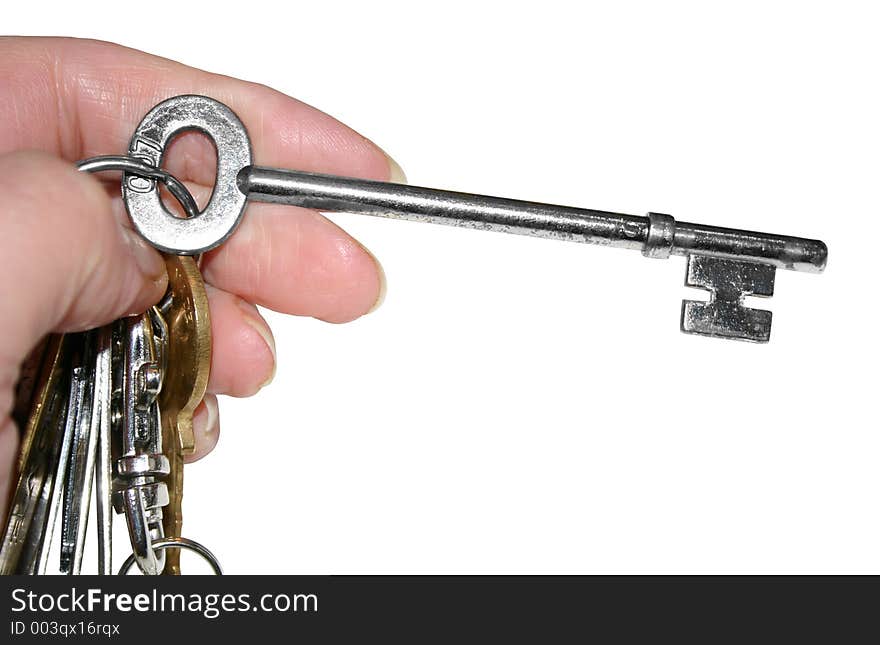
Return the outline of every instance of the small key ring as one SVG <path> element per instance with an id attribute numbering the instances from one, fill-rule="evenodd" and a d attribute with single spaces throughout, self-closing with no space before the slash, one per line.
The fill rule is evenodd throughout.
<path id="1" fill-rule="evenodd" d="M 119 171 L 145 178 L 160 181 L 165 184 L 171 194 L 176 198 L 183 208 L 188 218 L 196 217 L 199 213 L 199 208 L 191 193 L 181 181 L 163 169 L 153 166 L 134 156 L 120 155 L 104 155 L 85 159 L 76 163 L 76 167 L 82 171 L 92 173 L 108 171 Z"/>
<path id="2" fill-rule="evenodd" d="M 209 564 L 216 575 L 223 575 L 222 569 L 216 557 L 205 547 L 199 543 L 189 539 L 180 537 L 171 537 L 167 538 L 163 538 L 152 543 L 153 550 L 159 551 L 169 548 L 180 548 L 192 551 L 200 555 Z M 118 575 L 126 575 L 135 562 L 135 554 L 131 554 L 125 561 L 120 568 Z"/>

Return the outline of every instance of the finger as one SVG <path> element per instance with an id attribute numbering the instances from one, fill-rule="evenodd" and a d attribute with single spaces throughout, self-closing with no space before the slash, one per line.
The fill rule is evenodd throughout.
<path id="1" fill-rule="evenodd" d="M 334 223 L 313 210 L 273 204 L 251 204 L 237 231 L 219 249 L 205 255 L 201 267 L 206 280 L 217 287 L 265 307 L 287 314 L 310 316 L 336 323 L 350 321 L 375 309 L 382 301 L 385 290 L 385 276 L 380 263 L 367 249 Z M 188 182 L 188 187 L 198 202 L 208 201 L 210 189 Z M 128 219 L 120 202 L 117 206 L 118 216 L 123 223 Z"/>
<path id="2" fill-rule="evenodd" d="M 0 238 L 3 242 L 4 264 L 9 268 L 0 284 L 0 300 L 4 307 L 4 332 L 0 337 L 0 364 L 15 368 L 38 339 L 50 331 L 75 331 L 99 326 L 127 314 L 143 311 L 162 297 L 167 281 L 162 257 L 135 234 L 117 225 L 111 211 L 111 203 L 98 182 L 59 159 L 43 153 L 30 152 L 0 155 Z"/>
<path id="3" fill-rule="evenodd" d="M 253 395 L 273 379 L 275 371 L 275 346 L 273 337 L 268 325 L 254 306 L 237 296 L 206 285 L 210 307 L 213 345 L 211 371 L 208 387 L 208 392 L 243 397 Z"/>
<path id="4" fill-rule="evenodd" d="M 377 146 L 332 118 L 304 104 L 265 87 L 207 73 L 108 43 L 62 39 L 32 39 L 0 38 L 0 74 L 7 82 L 0 85 L 0 115 L 10 117 L 0 120 L 0 147 L 39 146 L 73 158 L 124 150 L 136 123 L 157 101 L 186 91 L 208 94 L 230 104 L 251 131 L 257 161 L 266 164 L 373 178 L 406 181 L 401 171 Z M 234 239 L 206 260 L 206 269 L 216 286 L 281 312 L 313 316 L 335 322 L 349 321 L 373 309 L 384 293 L 384 274 L 371 254 L 334 225 L 312 213 L 307 214 L 284 207 L 266 207 L 249 213 Z M 185 135 L 175 140 L 167 156 L 167 164 L 180 178 L 211 186 L 216 162 L 214 148 L 200 135 Z M 199 203 L 205 203 L 209 188 Z"/>
<path id="5" fill-rule="evenodd" d="M 193 453 L 185 457 L 185 463 L 191 463 L 200 459 L 214 449 L 218 441 L 220 428 L 218 400 L 214 394 L 206 394 L 205 398 L 197 408 L 193 416 L 193 427 L 195 443 L 195 448 Z"/>
<path id="6" fill-rule="evenodd" d="M 37 147 L 72 160 L 95 155 L 124 152 L 135 126 L 156 103 L 172 96 L 189 93 L 208 95 L 230 105 L 248 128 L 257 160 L 264 165 L 292 166 L 300 169 L 382 179 L 391 176 L 391 161 L 376 145 L 321 111 L 266 87 L 190 68 L 181 64 L 109 43 L 76 39 L 4 37 L 0 43 L 0 151 Z M 201 137 L 182 137 L 170 170 L 182 178 L 208 185 L 213 183 L 214 148 Z"/>
<path id="7" fill-rule="evenodd" d="M 203 273 L 211 283 L 251 301 L 283 313 L 312 316 L 330 322 L 347 322 L 372 310 L 380 300 L 384 289 L 384 275 L 378 262 L 368 250 L 333 223 L 314 211 L 283 206 L 265 205 L 252 205 L 239 230 L 217 251 L 207 254 L 203 264 Z"/>

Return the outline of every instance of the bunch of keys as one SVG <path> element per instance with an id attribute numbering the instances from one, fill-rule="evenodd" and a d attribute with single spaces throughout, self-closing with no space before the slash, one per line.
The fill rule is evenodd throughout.
<path id="1" fill-rule="evenodd" d="M 181 536 L 184 456 L 194 451 L 193 412 L 205 393 L 209 376 L 211 352 L 210 321 L 206 291 L 194 257 L 167 255 L 166 262 L 170 288 L 161 303 L 142 315 L 129 317 L 84 333 L 51 336 L 34 355 L 28 379 L 21 380 L 17 399 L 30 410 L 21 422 L 24 432 L 18 465 L 19 476 L 0 552 L 0 571 L 5 574 L 81 573 L 92 492 L 96 501 L 98 573 L 112 572 L 112 508 L 125 516 L 133 551 L 125 570 L 135 561 L 144 574 L 179 574 L 179 547 L 192 548 L 204 555 L 217 571 L 219 564 L 209 550 Z M 57 569 L 50 563 L 50 554 L 57 551 Z"/>
<path id="2" fill-rule="evenodd" d="M 686 285 L 710 291 L 708 301 L 683 301 L 680 330 L 692 334 L 758 342 L 769 341 L 772 313 L 743 305 L 746 296 L 773 296 L 776 268 L 821 273 L 827 261 L 827 248 L 822 241 L 674 221 L 670 215 L 651 213 L 643 217 L 357 179 L 253 166 L 249 136 L 239 119 L 227 106 L 205 96 L 185 95 L 169 99 L 152 108 L 135 131 L 126 156 L 93 158 L 78 164 L 83 171 L 123 170 L 122 196 L 137 232 L 166 255 L 170 289 L 163 300 L 149 311 L 85 333 L 50 337 L 20 381 L 18 420 L 23 433 L 18 480 L 0 551 L 0 573 L 46 573 L 57 540 L 60 573 L 80 573 L 93 487 L 97 522 L 98 573 L 111 573 L 112 509 L 125 516 L 133 552 L 120 571 L 137 564 L 144 574 L 179 573 L 179 548 L 192 549 L 204 557 L 218 574 L 221 565 L 206 547 L 182 536 L 183 458 L 193 450 L 192 414 L 205 393 L 210 367 L 211 337 L 207 297 L 195 257 L 222 244 L 237 228 L 248 200 L 290 204 L 327 211 L 342 211 L 640 250 L 648 258 L 687 257 Z M 160 168 L 165 149 L 175 136 L 187 130 L 198 130 L 212 139 L 217 152 L 217 179 L 209 204 L 201 212 L 183 184 Z M 180 201 L 187 217 L 174 216 L 160 200 L 160 181 Z"/>

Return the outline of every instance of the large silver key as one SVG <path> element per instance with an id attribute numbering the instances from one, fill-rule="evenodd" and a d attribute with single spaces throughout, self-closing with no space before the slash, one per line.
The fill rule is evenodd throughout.
<path id="1" fill-rule="evenodd" d="M 253 166 L 249 139 L 243 124 L 228 107 L 208 97 L 189 95 L 170 98 L 152 109 L 135 131 L 128 152 L 158 170 L 167 144 L 181 131 L 196 129 L 212 137 L 219 157 L 214 195 L 203 212 L 189 219 L 177 218 L 163 206 L 154 179 L 128 174 L 123 183 L 123 197 L 136 229 L 152 244 L 168 253 L 197 254 L 219 246 L 234 232 L 249 199 L 307 207 L 328 211 L 341 211 L 639 250 L 649 258 L 688 257 L 687 285 L 709 291 L 709 302 L 683 301 L 680 329 L 687 333 L 760 342 L 770 339 L 771 312 L 744 307 L 745 296 L 772 296 L 776 268 L 821 273 L 827 262 L 827 247 L 822 241 L 675 221 L 669 214 L 650 213 L 645 217 L 302 172 Z"/>

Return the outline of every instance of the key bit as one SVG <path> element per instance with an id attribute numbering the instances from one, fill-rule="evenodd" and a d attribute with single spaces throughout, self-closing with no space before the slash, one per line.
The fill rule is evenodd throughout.
<path id="1" fill-rule="evenodd" d="M 775 276 L 775 267 L 769 265 L 693 255 L 688 257 L 686 285 L 711 291 L 709 302 L 684 300 L 682 306 L 681 328 L 684 332 L 719 337 L 728 337 L 757 342 L 768 342 L 772 318 L 770 311 L 745 307 L 742 300 L 747 296 L 769 297 L 773 295 Z"/>
<path id="2" fill-rule="evenodd" d="M 171 254 L 197 254 L 222 244 L 236 229 L 248 200 L 287 204 L 327 211 L 340 211 L 639 250 L 648 257 L 686 256 L 700 277 L 698 286 L 711 290 L 713 301 L 702 307 L 685 304 L 688 322 L 681 326 L 683 332 L 763 342 L 769 338 L 769 318 L 738 304 L 747 293 L 755 270 L 764 275 L 776 268 L 821 273 L 827 262 L 827 246 L 818 240 L 679 222 L 667 214 L 651 213 L 646 217 L 319 174 L 254 166 L 247 131 L 236 115 L 223 104 L 203 96 L 186 95 L 168 99 L 152 109 L 136 129 L 128 153 L 158 169 L 166 146 L 179 132 L 196 129 L 213 139 L 218 157 L 215 191 L 203 212 L 189 219 L 175 217 L 162 203 L 155 181 L 127 174 L 123 183 L 123 198 L 137 231 L 156 247 Z"/>

